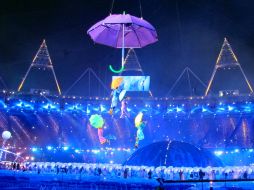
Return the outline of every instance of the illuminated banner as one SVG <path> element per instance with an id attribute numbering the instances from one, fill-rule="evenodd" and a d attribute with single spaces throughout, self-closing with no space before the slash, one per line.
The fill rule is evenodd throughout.
<path id="1" fill-rule="evenodd" d="M 127 91 L 149 91 L 150 81 L 150 76 L 112 76 L 112 81 L 117 78 L 122 78 L 123 80 L 121 84 L 121 87 Z"/>

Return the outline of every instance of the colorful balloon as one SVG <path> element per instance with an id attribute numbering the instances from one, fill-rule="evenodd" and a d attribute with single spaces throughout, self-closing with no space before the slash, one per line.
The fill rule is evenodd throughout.
<path id="1" fill-rule="evenodd" d="M 91 115 L 90 119 L 89 117 L 89 121 L 92 127 L 97 128 L 98 137 L 101 144 L 103 144 L 107 142 L 107 140 L 103 135 L 103 130 L 104 120 L 101 115 L 95 114 L 93 115 Z"/>
<path id="2" fill-rule="evenodd" d="M 3 131 L 2 136 L 3 139 L 6 140 L 10 139 L 11 137 L 11 133 L 8 131 Z"/>
<path id="3" fill-rule="evenodd" d="M 91 115 L 90 119 L 89 117 L 89 121 L 92 127 L 97 128 L 102 128 L 104 124 L 104 120 L 101 115 L 95 114 L 93 115 Z"/>

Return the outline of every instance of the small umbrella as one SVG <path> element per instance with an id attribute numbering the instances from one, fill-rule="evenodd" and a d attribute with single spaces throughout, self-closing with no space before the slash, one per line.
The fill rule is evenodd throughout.
<path id="1" fill-rule="evenodd" d="M 136 117 L 135 116 L 135 121 L 134 122 L 136 127 L 139 127 L 141 125 L 143 117 L 143 113 L 141 112 L 140 111 Z"/>
<path id="2" fill-rule="evenodd" d="M 119 87 L 123 81 L 123 78 L 122 77 L 118 77 L 114 79 L 111 84 L 111 89 L 115 89 Z"/>
<path id="3" fill-rule="evenodd" d="M 101 115 L 95 114 L 93 115 L 91 115 L 90 119 L 89 117 L 89 121 L 92 127 L 97 128 L 102 128 L 104 124 L 104 121 Z"/>
<path id="4" fill-rule="evenodd" d="M 123 13 L 124 14 L 113 14 L 100 21 L 91 27 L 87 32 L 90 36 L 94 42 L 116 48 L 122 48 L 122 65 L 120 70 L 114 70 L 110 64 L 111 71 L 118 73 L 122 72 L 124 68 L 124 48 L 141 48 L 145 46 L 156 42 L 158 39 L 156 31 L 154 27 L 144 19 L 133 16 L 132 15 Z"/>
<path id="5" fill-rule="evenodd" d="M 122 90 L 120 94 L 119 95 L 119 101 L 122 101 L 123 100 L 125 96 L 127 91 L 126 90 Z"/>

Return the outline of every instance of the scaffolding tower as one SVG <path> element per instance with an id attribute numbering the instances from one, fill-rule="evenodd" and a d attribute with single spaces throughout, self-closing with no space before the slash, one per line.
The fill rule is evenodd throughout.
<path id="1" fill-rule="evenodd" d="M 54 77 L 55 82 L 56 84 L 57 90 L 59 95 L 61 95 L 61 91 L 55 72 L 53 66 L 48 50 L 45 39 L 44 39 L 40 47 L 32 61 L 32 62 L 26 73 L 18 87 L 18 92 L 20 92 L 25 82 L 28 75 L 32 68 L 47 69 L 51 70 Z"/>
<path id="2" fill-rule="evenodd" d="M 71 89 L 74 89 L 72 88 L 78 84 L 81 80 L 82 79 L 87 75 L 88 75 L 88 94 L 90 97 L 91 89 L 91 76 L 94 76 L 95 78 L 99 83 L 106 91 L 109 95 L 110 93 L 110 92 L 108 88 L 103 82 L 100 78 L 95 72 L 92 68 L 87 68 L 74 82 L 64 93 L 64 95 L 67 95 Z"/>
<path id="3" fill-rule="evenodd" d="M 131 48 L 129 49 L 124 61 L 124 70 L 118 75 L 122 75 L 123 72 L 140 72 L 143 76 L 144 74 L 144 73 L 141 67 L 140 63 L 136 54 L 136 53 L 133 48 Z"/>
<path id="4" fill-rule="evenodd" d="M 192 85 L 191 81 L 190 76 L 192 76 L 205 88 L 207 88 L 206 84 L 188 67 L 186 67 L 179 76 L 172 86 L 169 90 L 166 95 L 166 97 L 170 96 L 173 91 L 177 85 L 183 77 L 184 75 L 188 75 L 187 76 L 189 91 L 191 96 L 195 95 L 194 93 L 193 95 Z"/>
<path id="5" fill-rule="evenodd" d="M 207 87 L 205 92 L 205 96 L 207 96 L 210 90 L 216 73 L 218 69 L 224 68 L 228 68 L 237 67 L 239 68 L 247 84 L 251 94 L 252 92 L 253 94 L 253 89 L 242 68 L 239 62 L 230 45 L 227 39 L 225 38 L 224 37 L 224 41 L 215 65 L 212 75 L 210 79 Z"/>

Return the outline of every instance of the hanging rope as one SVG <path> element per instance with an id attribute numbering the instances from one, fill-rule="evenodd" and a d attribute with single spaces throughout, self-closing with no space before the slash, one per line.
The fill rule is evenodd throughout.
<path id="1" fill-rule="evenodd" d="M 139 0 L 139 3 L 140 15 L 142 19 L 143 17 L 142 9 L 141 0 Z"/>
<path id="2" fill-rule="evenodd" d="M 142 6 L 141 1 L 142 0 L 139 0 L 139 7 L 140 13 L 140 17 L 143 18 Z M 111 15 L 113 11 L 115 0 L 112 0 L 112 1 L 109 14 Z"/>
<path id="3" fill-rule="evenodd" d="M 111 15 L 113 10 L 114 4 L 114 0 L 112 0 L 110 11 L 109 15 L 110 14 Z"/>

